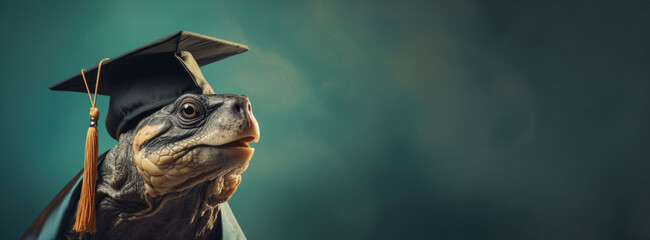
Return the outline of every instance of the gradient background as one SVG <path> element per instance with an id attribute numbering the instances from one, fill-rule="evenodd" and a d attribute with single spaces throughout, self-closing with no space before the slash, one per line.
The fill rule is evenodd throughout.
<path id="1" fill-rule="evenodd" d="M 650 1 L 638 0 L 527 3 L 486 1 L 405 2 L 401 1 L 278 1 L 194 2 L 168 1 L 38 2 L 12 0 L 0 2 L 0 44 L 3 48 L 0 65 L 0 123 L 2 239 L 17 239 L 57 192 L 81 169 L 89 103 L 85 94 L 48 91 L 48 86 L 95 64 L 105 57 L 112 57 L 181 29 L 246 44 L 252 51 L 202 68 L 204 74 L 217 93 L 241 93 L 251 97 L 255 114 L 261 125 L 262 137 L 248 171 L 230 203 L 248 239 L 650 239 Z M 105 131 L 102 118 L 100 133 L 100 152 L 106 151 L 116 143 Z M 99 97 L 98 106 L 105 115 L 109 98 Z"/>

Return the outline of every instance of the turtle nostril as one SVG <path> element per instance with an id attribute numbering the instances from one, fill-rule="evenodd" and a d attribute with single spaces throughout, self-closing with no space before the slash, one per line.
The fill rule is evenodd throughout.
<path id="1" fill-rule="evenodd" d="M 234 107 L 235 112 L 241 113 L 242 112 L 242 108 L 240 103 L 236 102 L 238 103 L 235 103 L 233 107 Z"/>
<path id="2" fill-rule="evenodd" d="M 229 104 L 232 104 L 231 108 L 234 113 L 246 115 L 246 111 L 250 113 L 252 109 L 251 104 L 248 99 L 249 98 L 244 97 L 242 98 L 236 98 L 232 100 Z"/>

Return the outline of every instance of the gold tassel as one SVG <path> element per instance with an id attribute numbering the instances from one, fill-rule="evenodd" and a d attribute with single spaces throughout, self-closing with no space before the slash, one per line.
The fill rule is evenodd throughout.
<path id="1" fill-rule="evenodd" d="M 92 107 L 90 109 L 90 125 L 88 129 L 85 148 L 84 169 L 84 173 L 75 224 L 73 229 L 78 232 L 96 232 L 96 226 L 95 199 L 97 170 L 98 144 L 97 121 L 99 117 L 99 112 L 95 105 L 100 73 L 102 64 L 107 59 L 103 59 L 99 64 L 96 82 L 94 99 L 91 95 L 84 73 L 84 69 L 80 70 L 88 92 Z"/>
<path id="2" fill-rule="evenodd" d="M 95 195 L 97 168 L 98 146 L 98 140 L 96 124 L 96 120 L 99 116 L 99 111 L 93 106 L 90 111 L 91 121 L 90 127 L 88 128 L 85 149 L 84 173 L 82 187 L 78 208 L 74 230 L 78 232 L 95 232 L 96 228 L 95 203 Z"/>

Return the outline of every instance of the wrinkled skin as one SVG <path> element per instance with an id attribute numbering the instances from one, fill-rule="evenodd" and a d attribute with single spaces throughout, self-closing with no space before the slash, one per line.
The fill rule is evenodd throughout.
<path id="1" fill-rule="evenodd" d="M 120 135 L 117 145 L 109 151 L 103 163 L 98 168 L 98 176 L 96 200 L 97 212 L 97 232 L 93 234 L 82 234 L 73 232 L 74 218 L 69 223 L 67 237 L 71 239 L 205 239 L 220 234 L 216 225 L 219 208 L 218 204 L 226 201 L 231 197 L 241 180 L 241 174 L 247 167 L 254 151 L 247 143 L 259 140 L 259 127 L 252 113 L 250 104 L 246 96 L 229 94 L 213 95 L 185 94 L 169 105 L 141 120 L 136 127 Z"/>

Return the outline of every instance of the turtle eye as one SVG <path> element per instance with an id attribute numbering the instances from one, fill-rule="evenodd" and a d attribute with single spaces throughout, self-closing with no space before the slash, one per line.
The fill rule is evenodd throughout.
<path id="1" fill-rule="evenodd" d="M 198 99 L 192 97 L 188 97 L 183 99 L 178 106 L 177 110 L 178 122 L 182 127 L 194 127 L 196 124 L 201 123 L 205 116 L 205 112 L 204 108 L 202 104 Z"/>
<path id="2" fill-rule="evenodd" d="M 184 103 L 181 107 L 180 111 L 182 116 L 188 119 L 192 119 L 198 116 L 198 111 L 196 105 L 195 105 L 191 103 Z"/>

